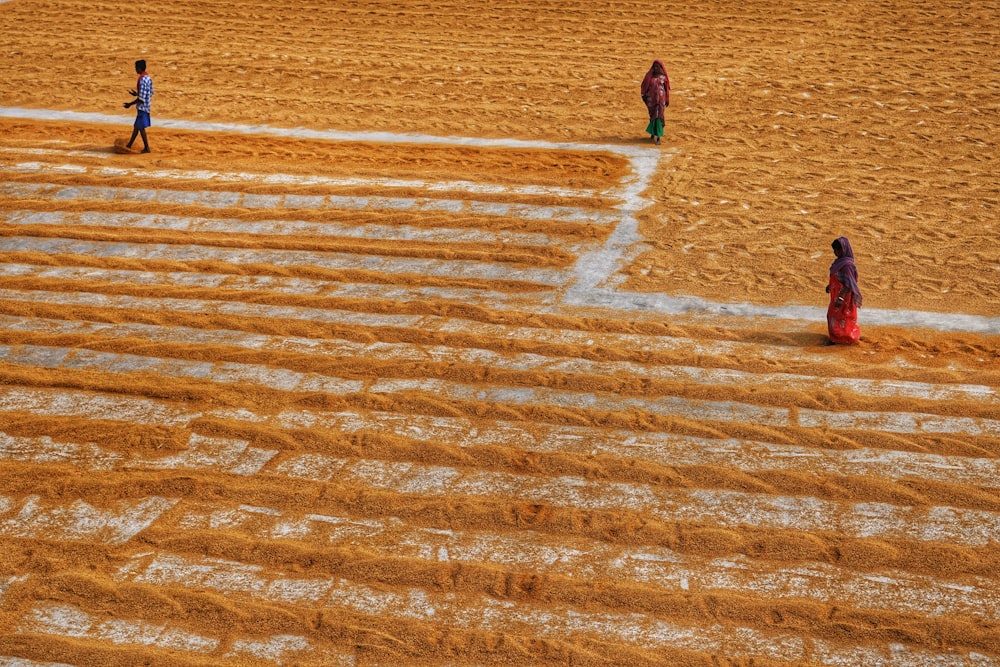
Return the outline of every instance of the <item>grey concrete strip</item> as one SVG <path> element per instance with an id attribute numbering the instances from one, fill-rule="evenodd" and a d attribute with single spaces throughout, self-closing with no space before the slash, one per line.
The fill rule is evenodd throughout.
<path id="1" fill-rule="evenodd" d="M 607 152 L 631 158 L 643 158 L 648 159 L 658 157 L 660 150 L 649 147 L 626 144 L 587 144 L 564 142 L 550 142 L 538 140 L 496 139 L 477 137 L 454 137 L 414 134 L 401 134 L 386 132 L 358 132 L 301 128 L 285 128 L 269 126 L 180 120 L 158 117 L 156 126 L 160 127 L 203 132 L 277 136 L 301 139 L 316 139 L 334 141 L 417 144 L 430 144 L 434 145 L 592 152 Z M 123 115 L 114 116 L 98 113 L 0 106 L 0 117 L 36 120 L 50 120 L 131 126 L 133 118 Z"/>
<path id="2" fill-rule="evenodd" d="M 585 611 L 561 605 L 540 605 L 530 602 L 512 603 L 483 596 L 461 595 L 436 589 L 406 588 L 390 590 L 344 579 L 330 580 L 300 577 L 234 561 L 193 558 L 166 553 L 137 556 L 120 570 L 117 581 L 160 586 L 180 586 L 196 590 L 211 589 L 238 600 L 240 596 L 286 604 L 306 604 L 310 607 L 347 609 L 359 613 L 417 620 L 447 626 L 564 640 L 582 632 L 646 648 L 674 648 L 714 655 L 750 656 L 792 663 L 819 661 L 831 665 L 866 664 L 891 664 L 895 667 L 988 667 L 997 663 L 982 655 L 951 652 L 936 652 L 910 648 L 901 644 L 854 646 L 810 638 L 808 647 L 801 637 L 790 634 L 765 633 L 752 628 L 715 625 L 688 627 L 646 615 Z"/>
<path id="3" fill-rule="evenodd" d="M 125 457 L 119 454 L 107 451 L 93 444 L 86 444 L 58 441 L 46 436 L 29 438 L 9 435 L 0 430 L 0 461 L 16 461 L 45 466 L 52 464 L 68 465 L 80 470 L 97 471 L 112 470 L 119 466 Z M 29 411 L 18 411 L 21 415 Z"/>
<path id="4" fill-rule="evenodd" d="M 813 497 L 790 496 L 711 489 L 693 489 L 584 479 L 576 476 L 553 477 L 388 461 L 346 459 L 311 453 L 289 455 L 266 470 L 273 474 L 322 482 L 335 481 L 398 494 L 440 498 L 513 498 L 521 502 L 597 511 L 631 511 L 670 523 L 681 522 L 728 528 L 752 527 L 834 534 L 864 538 L 895 539 L 938 542 L 983 547 L 993 544 L 1000 530 L 1000 513 L 943 506 L 905 506 L 879 502 L 828 501 Z"/>
<path id="5" fill-rule="evenodd" d="M 229 362 L 203 362 L 147 357 L 138 355 L 95 352 L 81 349 L 63 350 L 33 346 L 0 346 L 0 360 L 21 366 L 87 370 L 116 374 L 127 373 L 148 373 L 168 377 L 197 379 L 223 384 L 253 384 L 281 391 L 314 392 L 338 395 L 357 393 L 365 389 L 362 381 L 328 377 L 312 373 L 301 373 L 287 370 Z"/>
<path id="6" fill-rule="evenodd" d="M 494 184 L 467 180 L 443 181 L 373 177 L 327 177 L 316 175 L 234 172 L 206 170 L 154 169 L 104 166 L 96 167 L 79 166 L 85 172 L 100 178 L 137 177 L 143 179 L 166 180 L 203 180 L 211 182 L 294 187 L 303 186 L 317 186 L 342 188 L 413 189 L 431 192 L 462 192 L 474 195 L 541 196 L 557 197 L 564 199 L 614 196 L 615 187 L 603 192 L 591 189 L 579 189 L 557 186 Z M 35 155 L 46 157 L 82 157 L 115 158 L 114 154 L 95 151 L 0 147 L 0 154 Z M 21 163 L 27 165 L 39 165 L 38 170 L 42 172 L 62 165 L 34 163 Z"/>
<path id="7" fill-rule="evenodd" d="M 0 656 L 0 667 L 78 667 L 67 663 L 40 662 L 23 658 L 8 656 Z M 0 0 L 0 2 L 6 2 L 14 0 Z"/>
<path id="8" fill-rule="evenodd" d="M 188 410 L 171 403 L 160 400 L 62 388 L 58 389 L 0 386 L 0 412 L 20 412 L 42 416 L 68 416 L 134 423 L 149 426 L 184 427 L 202 416 L 201 412 Z"/>
<path id="9" fill-rule="evenodd" d="M 982 603 L 999 595 L 993 582 L 979 578 L 959 584 L 902 572 L 886 572 L 875 575 L 857 574 L 823 564 L 813 564 L 775 572 L 771 566 L 762 569 L 754 559 L 696 559 L 656 547 L 636 548 L 596 544 L 584 537 L 553 553 L 545 540 L 527 530 L 514 539 L 491 534 L 430 530 L 409 527 L 396 520 L 364 520 L 311 514 L 286 516 L 281 510 L 246 506 L 234 508 L 228 506 L 214 510 L 182 509 L 182 516 L 175 519 L 183 529 L 237 530 L 252 520 L 255 538 L 308 540 L 348 546 L 361 539 L 399 557 L 452 562 L 500 562 L 503 566 L 565 576 L 639 581 L 667 589 L 711 591 L 721 589 L 751 591 L 769 596 L 827 599 L 870 608 L 893 608 L 934 615 L 961 613 L 989 618 L 996 605 Z M 384 473 L 399 479 L 415 493 L 412 483 L 422 466 L 313 457 L 311 463 L 333 462 L 335 471 L 352 477 L 354 470 L 384 486 Z M 216 447 L 245 451 L 247 442 L 194 437 L 191 452 L 153 462 L 157 468 L 196 470 L 214 467 L 218 455 L 197 452 L 198 448 L 214 441 Z M 71 523 L 82 518 L 79 511 L 71 514 L 49 509 L 43 530 L 56 530 L 69 535 L 90 534 Z M 464 474 L 454 469 L 428 468 L 440 480 L 418 491 L 435 495 L 443 481 L 448 486 Z M 27 530 L 23 519 L 40 515 L 30 499 L 15 520 L 0 524 L 9 531 Z M 509 486 L 511 475 L 476 473 L 476 477 L 493 476 L 501 486 Z M 15 512 L 19 503 L 4 499 L 1 514 Z M 544 484 L 554 487 L 572 482 L 570 477 Z M 485 492 L 484 480 L 474 483 L 475 494 Z M 591 484 L 581 481 L 570 484 L 575 489 Z M 300 467 L 308 454 L 292 465 Z M 142 461 L 128 463 L 145 467 Z M 863 514 L 869 510 L 859 505 Z M 86 516 L 89 525 L 95 520 Z"/>
<path id="10" fill-rule="evenodd" d="M 73 254 L 146 260 L 200 261 L 211 260 L 243 265 L 248 264 L 271 264 L 284 267 L 301 266 L 317 267 L 330 270 L 349 270 L 368 271 L 376 273 L 490 281 L 497 280 L 518 281 L 551 287 L 561 287 L 570 277 L 566 272 L 554 269 L 528 268 L 471 260 L 455 260 L 387 257 L 383 256 L 337 252 L 227 248 L 201 245 L 167 244 L 149 244 L 121 242 L 87 241 L 70 239 L 23 237 L 2 237 L 0 241 L 0 252 L 40 252 L 50 254 Z"/>
<path id="11" fill-rule="evenodd" d="M 655 432 L 636 432 L 585 427 L 561 426 L 532 423 L 529 428 L 520 423 L 500 420 L 484 425 L 482 420 L 385 412 L 325 412 L 305 410 L 286 410 L 276 416 L 258 416 L 253 421 L 287 429 L 317 428 L 348 433 L 388 433 L 408 438 L 463 447 L 512 447 L 530 451 L 572 453 L 587 456 L 603 456 L 648 461 L 667 466 L 717 466 L 745 471 L 749 473 L 773 470 L 801 471 L 805 461 L 810 471 L 822 474 L 879 478 L 899 481 L 909 479 L 928 479 L 952 484 L 991 487 L 1000 479 L 1000 460 L 865 448 L 846 450 L 832 450 L 784 444 L 732 439 L 710 439 Z M 239 419 L 240 415 L 233 410 L 212 413 L 219 418 Z"/>
<path id="12" fill-rule="evenodd" d="M 215 301 L 186 299 L 127 297 L 81 292 L 51 292 L 4 290 L 0 289 L 0 299 L 24 301 L 35 301 L 56 304 L 115 308 L 130 308 L 166 312 L 178 312 L 200 314 L 217 314 L 275 319 L 293 319 L 320 323 L 341 324 L 356 326 L 414 327 L 422 326 L 426 316 L 399 314 L 373 314 L 344 310 L 277 306 L 227 301 Z"/>
<path id="13" fill-rule="evenodd" d="M 366 327 L 418 327 L 422 330 L 450 334 L 530 341 L 535 343 L 580 345 L 589 348 L 622 348 L 639 353 L 676 353 L 701 357 L 714 356 L 776 361 L 786 364 L 790 362 L 829 365 L 832 358 L 814 348 L 808 348 L 727 341 L 708 341 L 684 337 L 607 333 L 582 330 L 503 325 L 462 318 L 430 315 L 401 315 L 300 307 L 288 307 L 230 301 L 120 296 L 86 292 L 60 292 L 37 290 L 13 290 L 0 288 L 0 299 L 17 301 L 158 311 L 199 312 L 249 317 L 261 317 L 347 324 Z M 977 385 L 941 385 L 973 396 L 978 392 Z M 253 290 L 254 281 L 233 283 L 233 289 Z M 906 383 L 891 381 L 873 381 L 876 385 L 906 387 Z M 520 307 L 541 311 L 543 306 L 530 301 Z M 985 398 L 997 395 L 994 389 L 981 395 Z M 984 369 L 992 362 L 984 358 L 979 361 Z M 489 303 L 491 309 L 498 309 L 502 303 Z M 400 296 L 411 294 L 407 289 Z"/>
<path id="14" fill-rule="evenodd" d="M 379 361 L 457 363 L 531 373 L 556 373 L 715 386 L 780 386 L 783 390 L 807 393 L 841 391 L 869 397 L 915 398 L 932 401 L 949 400 L 972 400 L 988 405 L 1000 405 L 1000 396 L 990 386 L 963 384 L 955 385 L 829 377 L 784 373 L 758 373 L 670 364 L 644 364 L 628 362 L 603 362 L 571 357 L 525 353 L 497 352 L 485 349 L 460 348 L 438 345 L 381 342 L 369 344 L 334 338 L 320 339 L 289 336 L 268 336 L 232 330 L 212 329 L 120 323 L 113 324 L 13 317 L 0 315 L 0 329 L 61 335 L 82 335 L 116 339 L 135 337 L 162 343 L 221 345 L 320 356 L 326 358 L 352 358 Z"/>
<path id="15" fill-rule="evenodd" d="M 655 399 L 643 399 L 591 392 L 568 392 L 539 388 L 482 386 L 462 384 L 433 379 L 410 380 L 404 379 L 381 379 L 366 389 L 373 393 L 395 394 L 414 391 L 431 393 L 457 400 L 520 405 L 544 405 L 569 409 L 580 408 L 601 411 L 624 411 L 639 410 L 663 416 L 679 417 L 699 421 L 715 421 L 776 426 L 820 427 L 833 429 L 870 430 L 905 434 L 926 433 L 955 433 L 1000 437 L 1000 420 L 951 417 L 917 413 L 831 412 L 766 407 L 731 401 L 714 401 L 666 397 Z"/>
<path id="16" fill-rule="evenodd" d="M 696 314 L 808 321 L 826 324 L 826 308 L 800 305 L 764 306 L 745 302 L 737 303 L 721 303 L 698 297 L 619 291 L 600 282 L 594 282 L 595 287 L 589 290 L 573 289 L 564 296 L 563 302 L 565 306 L 604 308 L 619 311 L 636 311 L 654 313 L 662 316 Z M 992 335 L 1000 333 L 1000 317 L 989 317 L 956 313 L 864 308 L 858 316 L 863 331 L 866 325 L 880 325 L 907 328 L 921 328 Z"/>
<path id="17" fill-rule="evenodd" d="M 349 197 L 333 195 L 323 196 L 320 201 L 310 198 L 296 198 L 286 201 L 284 195 L 268 195 L 233 192 L 156 189 L 155 201 L 162 203 L 220 208 L 238 207 L 256 209 L 278 209 L 297 210 L 307 204 L 312 208 L 355 210 L 434 210 L 443 207 L 454 212 L 535 220 L 559 220 L 606 226 L 615 225 L 621 216 L 611 212 L 566 206 L 538 206 L 526 204 L 497 204 L 488 202 L 445 200 L 443 204 L 438 200 L 426 198 L 406 198 L 379 196 L 363 196 Z M 49 184 L 50 188 L 38 191 L 35 195 L 56 200 L 107 201 L 150 201 L 148 194 L 149 188 L 137 190 L 107 186 L 58 186 Z M 61 171 L 43 163 L 25 163 L 0 169 L 7 172 L 48 174 Z M 76 173 L 67 166 L 61 169 L 69 173 Z"/>
<path id="18" fill-rule="evenodd" d="M 330 667 L 354 667 L 356 659 L 354 653 L 316 647 L 304 636 L 285 634 L 266 636 L 219 638 L 189 631 L 178 625 L 89 613 L 78 607 L 66 603 L 38 600 L 18 622 L 18 632 L 44 636 L 69 637 L 80 640 L 125 647 L 132 646 L 150 647 L 190 657 L 198 661 L 234 658 L 242 663 L 248 659 L 277 664 L 298 664 L 301 659 L 310 664 L 320 664 Z M 0 658 L 0 667 L 51 667 L 53 663 L 37 663 L 30 661 L 6 663 Z"/>
<path id="19" fill-rule="evenodd" d="M 531 297 L 499 291 L 457 288 L 423 287 L 338 282 L 271 276 L 253 276 L 184 272 L 161 272 L 106 269 L 82 267 L 57 267 L 8 263 L 0 263 L 0 277 L 30 277 L 42 280 L 77 281 L 96 281 L 137 286 L 170 286 L 254 292 L 270 292 L 301 296 L 318 295 L 335 298 L 382 300 L 405 302 L 425 300 L 447 300 L 478 304 L 495 309 L 502 306 L 510 307 L 509 302 L 525 303 L 553 297 L 551 292 L 532 293 Z"/>
<path id="20" fill-rule="evenodd" d="M 485 425 L 483 420 L 386 412 L 328 412 L 305 410 L 286 410 L 276 415 L 260 414 L 242 409 L 188 410 L 166 401 L 84 391 L 12 387 L 0 389 L 0 412 L 14 412 L 46 417 L 75 417 L 184 428 L 205 417 L 268 425 L 280 429 L 320 429 L 351 434 L 373 432 L 462 447 L 510 447 L 536 452 L 562 452 L 585 456 L 606 456 L 647 461 L 666 466 L 718 466 L 752 473 L 773 470 L 800 471 L 804 462 L 818 474 L 880 478 L 889 480 L 926 479 L 950 484 L 991 487 L 1000 476 L 1000 460 L 876 449 L 831 450 L 785 444 L 731 439 L 709 439 L 655 432 L 638 433 L 599 428 L 564 426 L 535 423 L 529 425 L 499 420 Z M 93 467 L 95 453 L 87 447 L 72 453 L 73 445 L 40 439 L 8 439 L 0 444 L 0 457 L 15 460 L 70 460 Z M 225 462 L 246 454 L 242 450 L 224 454 Z M 102 466 L 110 460 L 109 454 L 98 457 Z M 205 450 L 192 441 L 192 450 Z"/>
<path id="21" fill-rule="evenodd" d="M 22 538 L 37 538 L 61 541 L 93 541 L 113 545 L 125 543 L 152 524 L 159 516 L 174 506 L 179 500 L 152 496 L 140 499 L 118 501 L 118 507 L 110 509 L 100 509 L 78 500 L 69 505 L 49 505 L 36 495 L 6 503 L 11 509 L 0 513 L 0 535 Z"/>
<path id="22" fill-rule="evenodd" d="M 351 517 L 307 514 L 262 507 L 234 507 L 215 504 L 179 507 L 175 514 L 184 513 L 176 522 L 180 530 L 228 530 L 257 539 L 294 539 L 324 548 L 354 548 L 362 539 L 366 547 L 386 556 L 457 565 L 495 564 L 512 571 L 593 581 L 639 583 L 667 591 L 687 591 L 709 595 L 722 591 L 758 596 L 765 599 L 800 599 L 864 609 L 887 609 L 930 616 L 963 615 L 992 622 L 1000 619 L 1000 590 L 996 582 L 984 577 L 963 577 L 961 582 L 948 580 L 946 572 L 937 578 L 900 571 L 856 572 L 825 563 L 775 564 L 739 555 L 710 559 L 687 555 L 659 546 L 635 547 L 582 538 L 565 538 L 557 549 L 551 545 L 551 536 L 520 529 L 515 535 L 476 531 L 430 529 L 407 525 L 397 519 L 356 519 Z"/>
<path id="23" fill-rule="evenodd" d="M 213 652 L 221 644 L 220 640 L 189 632 L 178 627 L 139 621 L 131 621 L 110 617 L 96 617 L 72 605 L 39 601 L 22 617 L 18 628 L 21 633 L 67 637 L 110 643 L 114 645 L 137 645 L 204 655 Z"/>
<path id="24" fill-rule="evenodd" d="M 52 190 L 51 186 L 41 184 L 29 183 L 5 182 L 0 182 L 0 196 L 5 196 L 15 198 L 21 198 L 25 199 L 38 197 L 43 191 Z"/>
<path id="25" fill-rule="evenodd" d="M 13 575 L 5 575 L 7 576 L 0 575 L 0 602 L 2 602 L 4 597 L 11 587 L 25 581 L 30 577 L 26 573 L 19 576 Z M 0 501 L 1 504 L 4 501 Z"/>
<path id="26" fill-rule="evenodd" d="M 438 379 L 378 379 L 371 383 L 264 366 L 227 362 L 213 363 L 30 345 L 16 346 L 2 345 L 0 349 L 0 360 L 16 365 L 71 369 L 96 370 L 108 373 L 151 373 L 165 376 L 202 379 L 225 384 L 244 383 L 285 391 L 326 393 L 340 395 L 362 392 L 391 395 L 414 392 L 425 393 L 460 401 L 607 411 L 642 411 L 658 415 L 702 421 L 749 423 L 779 427 L 798 426 L 856 430 L 873 430 L 896 433 L 954 433 L 1000 437 L 1000 420 L 951 417 L 918 413 L 830 412 L 767 407 L 732 401 L 717 401 L 671 397 L 640 398 L 611 394 L 528 387 L 505 387 L 477 385 Z"/>
<path id="27" fill-rule="evenodd" d="M 69 148 L 69 142 L 60 140 L 47 142 L 52 145 L 68 146 L 64 148 L 43 148 L 23 146 L 0 146 L 0 154 L 23 155 L 31 155 L 47 157 L 77 157 L 94 158 L 103 160 L 118 159 L 115 153 L 105 150 Z"/>
<path id="28" fill-rule="evenodd" d="M 103 449 L 93 444 L 56 441 L 47 436 L 30 438 L 11 436 L 0 431 L 0 460 L 21 461 L 35 464 L 62 463 L 89 470 L 174 469 L 213 471 L 245 476 L 256 474 L 279 452 L 249 446 L 246 441 L 203 437 L 196 434 L 190 434 L 187 448 L 176 454 L 165 456 L 124 455 Z M 65 409 L 55 412 L 43 409 L 20 410 L 16 412 L 55 417 L 67 415 Z M 97 419 L 101 411 L 90 414 L 77 412 L 74 416 Z M 143 424 L 149 423 L 139 418 L 130 423 Z M 111 403 L 114 397 L 108 396 L 106 402 Z M 37 397 L 35 402 L 41 402 L 42 397 Z"/>
<path id="29" fill-rule="evenodd" d="M 366 240 L 417 241 L 431 243 L 449 243 L 490 244 L 494 249 L 503 245 L 557 247 L 577 255 L 586 244 L 567 240 L 561 237 L 537 233 L 503 232 L 499 233 L 465 228 L 424 228 L 407 225 L 347 224 L 332 222 L 318 222 L 267 220 L 253 221 L 150 214 L 90 212 L 36 211 L 22 210 L 0 211 L 0 222 L 15 225 L 76 225 L 88 227 L 158 229 L 174 231 L 259 235 L 290 236 L 296 235 Z"/>

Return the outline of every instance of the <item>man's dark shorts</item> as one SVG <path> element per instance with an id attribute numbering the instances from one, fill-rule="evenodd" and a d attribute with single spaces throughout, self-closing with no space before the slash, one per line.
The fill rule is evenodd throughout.
<path id="1" fill-rule="evenodd" d="M 135 118 L 134 127 L 137 129 L 143 129 L 147 128 L 151 126 L 151 121 L 149 112 L 137 111 L 136 120 Z"/>

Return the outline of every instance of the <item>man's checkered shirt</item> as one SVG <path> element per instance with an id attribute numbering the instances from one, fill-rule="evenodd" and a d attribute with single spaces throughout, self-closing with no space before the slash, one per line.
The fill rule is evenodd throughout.
<path id="1" fill-rule="evenodd" d="M 147 74 L 140 78 L 138 84 L 138 93 L 137 97 L 139 101 L 136 106 L 137 110 L 143 112 L 150 113 L 150 108 L 151 98 L 153 94 L 153 85 L 151 77 Z"/>

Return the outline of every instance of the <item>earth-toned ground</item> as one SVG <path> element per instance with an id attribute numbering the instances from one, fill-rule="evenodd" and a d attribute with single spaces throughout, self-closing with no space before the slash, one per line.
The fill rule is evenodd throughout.
<path id="1" fill-rule="evenodd" d="M 166 2 L 142 8 L 118 1 L 0 1 L 0 665 L 978 665 L 1000 664 L 1000 263 L 997 167 L 997 2 L 705 3 L 682 7 L 633 3 L 252 3 Z M 865 297 L 859 346 L 823 347 L 831 239 L 852 238 Z M 125 154 L 134 58 L 146 57 L 155 85 L 150 155 Z M 638 82 L 654 56 L 665 60 L 673 86 L 663 146 L 649 144 Z"/>

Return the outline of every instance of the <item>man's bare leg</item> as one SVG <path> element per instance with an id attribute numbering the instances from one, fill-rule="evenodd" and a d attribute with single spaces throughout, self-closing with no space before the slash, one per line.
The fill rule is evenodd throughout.
<path id="1" fill-rule="evenodd" d="M 150 153 L 146 132 L 144 128 L 135 128 L 129 141 L 126 146 L 127 148 L 131 149 L 136 138 L 141 135 L 144 147 L 142 153 Z"/>

